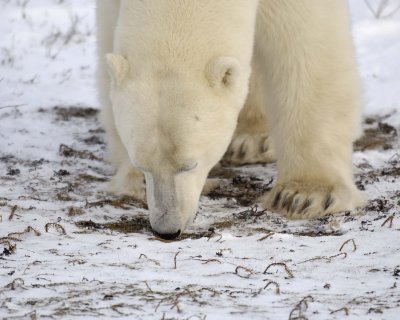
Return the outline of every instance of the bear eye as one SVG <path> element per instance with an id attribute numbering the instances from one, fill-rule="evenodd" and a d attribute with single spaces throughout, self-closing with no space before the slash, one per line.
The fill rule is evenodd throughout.
<path id="1" fill-rule="evenodd" d="M 179 169 L 178 169 L 177 173 L 189 172 L 190 171 L 194 170 L 198 165 L 198 163 L 194 161 L 195 162 L 191 162 L 185 165 Z"/>

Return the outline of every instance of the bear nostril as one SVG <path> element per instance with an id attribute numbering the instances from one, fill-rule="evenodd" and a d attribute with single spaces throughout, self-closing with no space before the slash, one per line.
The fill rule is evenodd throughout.
<path id="1" fill-rule="evenodd" d="M 181 230 L 178 230 L 178 232 L 169 234 L 161 234 L 157 232 L 153 231 L 153 232 L 156 236 L 165 240 L 173 240 L 179 237 L 181 233 Z"/>

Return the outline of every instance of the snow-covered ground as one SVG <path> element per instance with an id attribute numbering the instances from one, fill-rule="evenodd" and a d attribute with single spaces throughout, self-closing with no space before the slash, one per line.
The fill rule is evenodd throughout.
<path id="1" fill-rule="evenodd" d="M 149 232 L 145 206 L 131 198 L 111 196 L 102 191 L 113 170 L 105 161 L 104 133 L 99 123 L 93 76 L 95 63 L 93 1 L 63 0 L 0 0 L 0 308 L 0 318 L 9 319 L 73 318 L 174 319 L 398 319 L 400 312 L 400 152 L 400 23 L 399 0 L 369 0 L 376 13 L 380 2 L 388 3 L 377 19 L 363 0 L 349 0 L 354 23 L 353 29 L 365 94 L 365 135 L 356 145 L 354 160 L 357 184 L 369 200 L 368 207 L 355 216 L 343 214 L 313 221 L 290 221 L 252 206 L 251 201 L 268 189 L 276 173 L 275 165 L 219 168 L 212 174 L 223 181 L 223 187 L 202 198 L 199 213 L 193 225 L 179 242 L 161 242 Z"/>

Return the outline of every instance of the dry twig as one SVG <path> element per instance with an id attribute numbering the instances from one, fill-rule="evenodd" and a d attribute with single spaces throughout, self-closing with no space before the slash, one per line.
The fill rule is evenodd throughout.
<path id="1" fill-rule="evenodd" d="M 343 307 L 343 308 L 338 309 L 330 312 L 330 314 L 333 314 L 341 311 L 345 311 L 344 312 L 347 317 L 349 314 L 349 309 L 347 307 Z"/>
<path id="2" fill-rule="evenodd" d="M 14 279 L 11 283 L 6 286 L 7 287 L 12 289 L 10 290 L 16 290 L 16 288 L 21 287 L 23 287 L 24 283 L 24 280 L 21 278 L 18 278 Z"/>
<path id="3" fill-rule="evenodd" d="M 25 234 L 32 232 L 37 236 L 39 236 L 42 234 L 31 226 L 28 226 L 24 231 L 20 232 L 16 232 L 8 234 L 7 238 L 19 237 Z"/>
<path id="4" fill-rule="evenodd" d="M 270 232 L 268 233 L 264 236 L 257 240 L 258 241 L 262 241 L 266 239 L 275 234 L 274 232 Z"/>
<path id="5" fill-rule="evenodd" d="M 148 261 L 152 262 L 158 266 L 160 266 L 160 262 L 156 260 L 148 258 L 147 255 L 143 254 L 140 254 L 139 257 L 139 259 L 142 259 L 142 257 L 146 259 Z"/>
<path id="6" fill-rule="evenodd" d="M 269 265 L 267 267 L 264 271 L 263 274 L 266 274 L 269 268 L 273 266 L 280 266 L 284 267 L 284 269 L 288 275 L 288 278 L 294 278 L 294 276 L 291 270 L 287 267 L 286 263 L 281 262 L 279 263 L 272 263 Z"/>
<path id="7" fill-rule="evenodd" d="M 0 244 L 7 245 L 8 248 L 6 248 L 3 250 L 6 255 L 14 253 L 16 249 L 16 244 L 12 244 L 9 240 L 2 239 L 4 240 L 0 240 Z M 7 251 L 8 249 L 8 253 Z"/>
<path id="8" fill-rule="evenodd" d="M 237 266 L 234 273 L 238 276 L 242 278 L 250 278 L 251 275 L 255 273 L 254 272 L 252 269 L 241 266 Z M 239 270 L 243 270 L 243 271 L 247 272 L 247 275 L 241 275 L 239 272 Z"/>
<path id="9" fill-rule="evenodd" d="M 389 226 L 387 227 L 392 228 L 393 224 L 393 220 L 394 220 L 395 215 L 394 213 L 386 219 L 381 225 L 381 227 L 385 226 L 388 222 L 389 224 Z"/>
<path id="10" fill-rule="evenodd" d="M 289 315 L 289 320 L 305 320 L 309 319 L 307 317 L 303 315 L 303 311 L 306 311 L 308 308 L 308 303 L 314 301 L 314 298 L 311 295 L 304 297 L 301 301 L 296 304 L 296 305 L 292 310 Z M 293 315 L 297 312 L 297 316 Z"/>
<path id="11" fill-rule="evenodd" d="M 150 286 L 149 285 L 147 281 L 144 281 L 145 284 L 148 289 L 151 293 L 154 293 Z"/>
<path id="12" fill-rule="evenodd" d="M 365 3 L 369 10 L 373 15 L 376 19 L 384 18 L 388 18 L 392 16 L 397 13 L 400 9 L 400 5 L 399 5 L 389 12 L 387 14 L 383 15 L 384 11 L 388 11 L 386 10 L 389 4 L 389 0 L 381 0 L 377 7 L 378 8 L 374 8 L 369 1 L 370 0 L 364 0 Z"/>
<path id="13" fill-rule="evenodd" d="M 353 252 L 356 251 L 357 247 L 355 243 L 354 239 L 349 239 L 345 241 L 342 245 L 339 250 L 341 252 L 344 247 L 346 244 L 351 242 L 353 246 Z"/>
<path id="14" fill-rule="evenodd" d="M 14 205 L 11 210 L 11 212 L 8 219 L 10 221 L 14 218 L 16 210 L 17 210 L 18 206 L 16 205 Z"/>
<path id="15" fill-rule="evenodd" d="M 276 289 L 276 294 L 280 294 L 280 287 L 278 283 L 274 281 L 270 281 L 265 285 L 264 290 L 268 288 L 270 285 L 274 285 Z M 265 280 L 263 281 L 267 281 L 269 280 Z"/>
<path id="16" fill-rule="evenodd" d="M 209 288 L 202 288 L 198 291 L 200 292 L 205 291 L 207 291 L 213 294 L 210 296 L 213 297 L 220 295 L 220 292 L 217 291 Z"/>
<path id="17" fill-rule="evenodd" d="M 177 269 L 177 256 L 178 256 L 180 252 L 179 251 L 175 254 L 174 259 L 174 269 Z"/>
<path id="18" fill-rule="evenodd" d="M 57 223 L 47 223 L 45 226 L 45 231 L 48 232 L 50 228 L 54 228 L 60 233 L 64 235 L 66 235 L 66 231 L 65 228 L 61 225 Z"/>
<path id="19" fill-rule="evenodd" d="M 320 260 L 324 260 L 328 262 L 329 262 L 334 258 L 341 256 L 343 256 L 343 259 L 347 258 L 347 253 L 343 252 L 339 253 L 338 254 L 326 257 L 327 256 L 319 256 L 309 259 L 299 262 L 299 264 L 313 261 Z"/>

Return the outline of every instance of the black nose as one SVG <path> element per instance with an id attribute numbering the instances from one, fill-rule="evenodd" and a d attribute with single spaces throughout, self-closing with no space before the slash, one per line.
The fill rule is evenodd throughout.
<path id="1" fill-rule="evenodd" d="M 178 230 L 178 232 L 169 234 L 161 234 L 154 231 L 153 231 L 156 236 L 161 238 L 165 240 L 173 240 L 179 237 L 181 233 L 181 230 Z"/>

